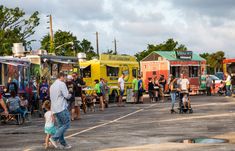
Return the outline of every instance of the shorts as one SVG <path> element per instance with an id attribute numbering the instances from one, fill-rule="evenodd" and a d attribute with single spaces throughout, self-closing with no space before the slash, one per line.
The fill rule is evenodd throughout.
<path id="1" fill-rule="evenodd" d="M 44 131 L 47 135 L 48 134 L 52 135 L 56 133 L 56 129 L 55 126 L 50 126 L 52 127 L 44 127 Z"/>
<path id="2" fill-rule="evenodd" d="M 143 96 L 143 91 L 142 90 L 138 90 L 138 96 L 141 97 Z"/>
<path id="3" fill-rule="evenodd" d="M 126 91 L 123 90 L 119 90 L 119 94 L 120 96 L 124 96 L 124 92 Z"/>
<path id="4" fill-rule="evenodd" d="M 80 97 L 75 97 L 75 101 L 74 106 L 81 106 L 82 102 L 82 98 Z"/>
<path id="5" fill-rule="evenodd" d="M 98 97 L 100 97 L 104 95 L 101 93 L 96 93 Z"/>
<path id="6" fill-rule="evenodd" d="M 147 93 L 149 93 L 149 97 L 152 98 L 154 97 L 154 90 L 151 90 Z"/>

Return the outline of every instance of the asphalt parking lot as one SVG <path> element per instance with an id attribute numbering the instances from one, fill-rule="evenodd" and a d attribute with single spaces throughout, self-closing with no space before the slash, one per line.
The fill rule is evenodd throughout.
<path id="1" fill-rule="evenodd" d="M 81 120 L 73 121 L 70 129 L 66 134 L 66 138 L 69 144 L 73 146 L 71 150 L 78 151 L 91 151 L 95 150 L 112 151 L 121 151 L 126 150 L 137 151 L 135 150 L 144 151 L 154 150 L 163 151 L 180 150 L 200 151 L 204 150 L 209 151 L 229 151 L 235 150 L 235 99 L 216 96 L 191 96 L 193 111 L 195 112 L 192 114 L 170 114 L 170 101 L 153 103 L 147 101 L 143 104 L 128 104 L 124 107 L 118 107 L 114 104 L 111 104 L 110 107 L 103 112 L 99 111 L 92 113 L 83 114 L 82 119 Z M 32 122 L 25 123 L 25 125 L 8 125 L 0 124 L 0 150 L 5 151 L 15 151 L 22 150 L 27 151 L 44 150 L 43 144 L 45 135 L 43 130 L 44 124 L 43 118 L 32 118 Z M 188 143 L 187 141 L 183 141 L 187 143 L 180 143 L 184 140 L 194 138 L 216 138 L 227 139 L 226 143 L 198 144 Z M 53 150 L 53 146 L 52 148 L 48 150 Z"/>

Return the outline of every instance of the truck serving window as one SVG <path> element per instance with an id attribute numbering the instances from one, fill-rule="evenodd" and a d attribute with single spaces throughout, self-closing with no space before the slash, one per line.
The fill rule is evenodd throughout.
<path id="1" fill-rule="evenodd" d="M 85 78 L 90 78 L 91 76 L 91 65 L 88 66 L 82 69 L 82 76 Z"/>
<path id="2" fill-rule="evenodd" d="M 107 76 L 118 76 L 119 71 L 119 67 L 116 67 L 106 66 Z"/>
<path id="3" fill-rule="evenodd" d="M 132 69 L 132 73 L 133 77 L 137 77 L 137 69 Z"/>

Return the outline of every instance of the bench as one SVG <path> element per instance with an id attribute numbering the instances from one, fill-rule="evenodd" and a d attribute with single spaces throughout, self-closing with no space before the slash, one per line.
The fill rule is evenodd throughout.
<path id="1" fill-rule="evenodd" d="M 22 114 L 16 113 L 18 114 L 8 114 L 8 116 L 7 116 L 4 114 L 0 114 L 0 121 L 3 123 L 7 124 L 8 122 L 12 122 L 10 121 L 16 122 L 17 125 L 22 125 L 24 123 L 23 118 L 21 115 Z M 32 113 L 28 112 L 27 111 L 26 116 L 29 122 L 30 120 L 31 122 L 30 118 L 31 120 L 31 114 Z"/>

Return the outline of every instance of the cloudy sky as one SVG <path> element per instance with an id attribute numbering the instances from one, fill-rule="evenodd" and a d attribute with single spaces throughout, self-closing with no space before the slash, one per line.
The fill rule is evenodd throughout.
<path id="1" fill-rule="evenodd" d="M 182 44 L 186 45 L 187 48 L 197 53 L 210 52 L 221 50 L 225 51 L 227 57 L 235 57 L 235 0 L 127 0 L 43 0 L 1 0 L 0 4 L 10 7 L 21 7 L 27 14 L 31 14 L 35 11 L 40 11 L 40 25 L 37 29 L 33 38 L 37 40 L 33 46 L 36 50 L 40 45 L 40 41 L 43 36 L 49 32 L 48 27 L 48 20 L 47 15 L 51 14 L 53 18 L 53 30 L 55 31 L 59 29 L 72 32 L 80 40 L 83 38 L 90 40 L 95 49 L 95 31 L 99 32 L 99 39 L 100 51 L 104 53 L 108 49 L 114 49 L 113 40 L 115 36 L 117 40 L 117 48 L 118 52 L 132 55 L 145 49 L 148 44 L 157 44 L 165 41 L 170 38 L 172 38 Z"/>

